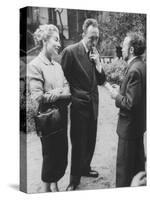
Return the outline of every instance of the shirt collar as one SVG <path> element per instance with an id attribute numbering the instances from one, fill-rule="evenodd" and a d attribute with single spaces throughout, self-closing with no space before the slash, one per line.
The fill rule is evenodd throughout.
<path id="1" fill-rule="evenodd" d="M 41 51 L 39 55 L 39 56 L 42 61 L 47 65 L 54 65 L 54 61 L 52 60 L 50 61 Z"/>
<path id="2" fill-rule="evenodd" d="M 86 53 L 90 52 L 89 51 L 88 48 L 87 48 L 85 43 L 83 39 L 82 38 L 82 43 L 85 49 Z"/>
<path id="3" fill-rule="evenodd" d="M 135 56 L 133 57 L 127 61 L 128 65 L 138 56 Z"/>

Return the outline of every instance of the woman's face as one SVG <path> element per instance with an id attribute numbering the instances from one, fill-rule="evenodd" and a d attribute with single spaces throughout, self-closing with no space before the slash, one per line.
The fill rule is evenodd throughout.
<path id="1" fill-rule="evenodd" d="M 53 56 L 58 55 L 58 51 L 60 47 L 60 40 L 59 35 L 56 31 L 54 32 L 53 32 L 52 36 L 48 39 L 50 40 L 47 40 L 45 44 L 46 46 L 46 52 L 48 56 Z"/>

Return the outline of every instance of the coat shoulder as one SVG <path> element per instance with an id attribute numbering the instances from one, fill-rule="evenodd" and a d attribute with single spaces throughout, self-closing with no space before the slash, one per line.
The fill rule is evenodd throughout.
<path id="1" fill-rule="evenodd" d="M 27 64 L 30 66 L 34 66 L 39 67 L 41 63 L 41 62 L 38 56 L 36 57 L 31 61 Z"/>
<path id="2" fill-rule="evenodd" d="M 63 50 L 65 51 L 69 52 L 67 51 L 71 52 L 73 51 L 73 52 L 78 49 L 79 45 L 79 43 L 74 43 L 76 44 L 72 44 L 68 46 Z"/>
<path id="3" fill-rule="evenodd" d="M 129 73 L 137 72 L 138 73 L 142 72 L 146 73 L 146 65 L 143 60 L 139 59 L 137 60 L 132 64 L 130 68 Z"/>

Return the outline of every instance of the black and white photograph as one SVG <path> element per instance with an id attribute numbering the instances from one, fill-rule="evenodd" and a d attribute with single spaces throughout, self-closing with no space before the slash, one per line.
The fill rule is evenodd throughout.
<path id="1" fill-rule="evenodd" d="M 147 42 L 147 13 L 105 11 L 101 10 L 78 9 L 45 7 L 29 7 L 20 8 L 20 190 L 26 193 L 62 192 L 130 187 L 138 187 L 147 185 L 147 150 L 146 146 L 147 130 L 146 117 L 147 101 L 146 81 L 147 73 L 147 50 L 146 46 Z"/>

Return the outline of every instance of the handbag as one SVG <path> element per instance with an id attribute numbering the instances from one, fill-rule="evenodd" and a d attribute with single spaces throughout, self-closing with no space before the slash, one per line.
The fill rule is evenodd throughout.
<path id="1" fill-rule="evenodd" d="M 63 129 L 63 122 L 61 114 L 59 107 L 55 105 L 51 105 L 46 111 L 42 112 L 41 113 L 40 109 L 35 117 L 35 123 L 37 134 L 40 137 L 44 137 L 49 135 L 53 135 L 57 133 L 59 131 Z"/>

